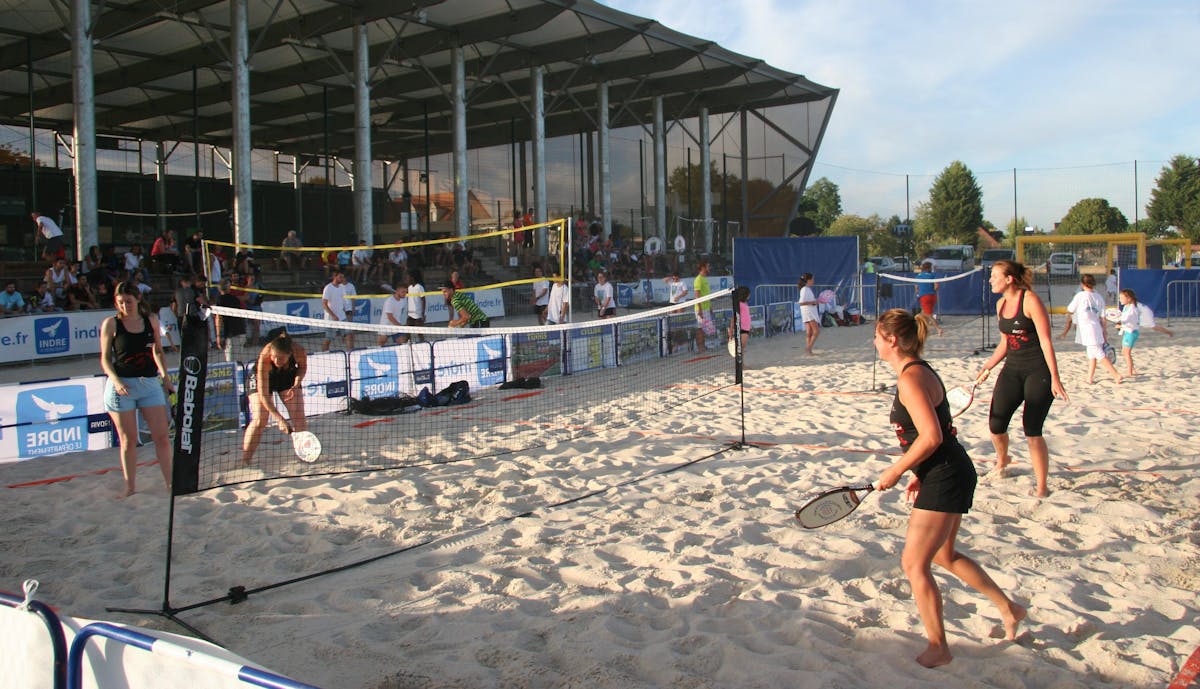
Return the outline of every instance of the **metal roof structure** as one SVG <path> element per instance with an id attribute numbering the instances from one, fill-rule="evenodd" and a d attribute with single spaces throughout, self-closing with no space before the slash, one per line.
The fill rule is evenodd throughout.
<path id="1" fill-rule="evenodd" d="M 412 158 L 428 150 L 435 154 L 452 151 L 451 49 L 459 45 L 466 53 L 468 146 L 478 148 L 530 139 L 531 68 L 543 67 L 546 99 L 545 136 L 552 137 L 595 131 L 596 83 L 609 83 L 611 128 L 647 123 L 655 96 L 661 96 L 669 119 L 695 117 L 703 106 L 712 114 L 826 100 L 830 109 L 838 91 L 656 23 L 588 0 L 264 0 L 247 3 L 250 31 L 250 114 L 252 147 L 295 154 L 349 156 L 354 152 L 353 34 L 356 24 L 368 28 L 372 157 L 378 160 Z M 230 72 L 231 1 L 227 0 L 109 0 L 92 5 L 95 133 L 155 141 L 193 141 L 227 148 L 233 139 Z M 53 0 L 10 0 L 0 7 L 0 123 L 48 129 L 68 133 L 73 127 L 70 3 Z"/>

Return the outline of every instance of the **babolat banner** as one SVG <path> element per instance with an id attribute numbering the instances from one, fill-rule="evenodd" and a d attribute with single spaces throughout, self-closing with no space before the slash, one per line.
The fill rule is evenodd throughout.
<path id="1" fill-rule="evenodd" d="M 183 495 L 196 492 L 199 488 L 199 467 L 204 421 L 204 403 L 207 367 L 208 333 L 206 320 L 189 316 L 181 326 L 181 362 L 178 374 L 177 399 L 175 414 L 176 431 L 174 449 L 172 491 L 174 495 Z"/>

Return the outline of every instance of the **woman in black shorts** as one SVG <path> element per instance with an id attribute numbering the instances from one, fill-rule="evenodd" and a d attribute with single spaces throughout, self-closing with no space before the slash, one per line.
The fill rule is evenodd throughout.
<path id="1" fill-rule="evenodd" d="M 1031 494 L 1042 498 L 1049 494 L 1047 485 L 1049 461 L 1047 445 L 1043 437 L 1043 425 L 1055 397 L 1068 398 L 1059 376 L 1047 310 L 1031 288 L 1032 273 L 1026 266 L 1004 258 L 992 266 L 990 285 L 993 292 L 1001 295 L 997 308 L 997 320 L 1002 336 L 993 355 L 985 362 L 979 376 L 983 377 L 1002 360 L 1006 362 L 995 383 L 989 414 L 989 428 L 997 456 L 996 472 L 1002 478 L 1010 462 L 1008 426 L 1014 413 L 1024 403 L 1022 421 L 1037 485 Z"/>
<path id="2" fill-rule="evenodd" d="M 303 381 L 307 368 L 307 356 L 303 347 L 294 341 L 285 332 L 268 334 L 269 340 L 258 356 L 255 371 L 258 387 L 250 396 L 251 421 L 244 434 L 242 463 L 247 465 L 251 463 L 265 427 L 273 417 L 281 432 L 286 434 L 307 430 L 303 394 Z M 275 404 L 274 400 L 276 393 L 288 411 L 288 418 L 284 417 Z"/>
<path id="3" fill-rule="evenodd" d="M 973 463 L 957 439 L 941 379 L 920 356 L 930 327 L 924 315 L 916 316 L 903 309 L 891 309 L 878 319 L 873 342 L 881 360 L 891 365 L 898 375 L 896 396 L 889 416 L 904 454 L 876 481 L 880 491 L 895 486 L 907 470 L 915 474 L 906 487 L 906 495 L 915 503 L 909 519 L 901 565 L 909 581 L 928 640 L 928 646 L 915 660 L 926 667 L 940 666 L 952 661 L 945 634 L 941 595 L 930 568 L 934 562 L 989 598 L 999 611 L 1008 640 L 1014 639 L 1020 622 L 1026 615 L 1025 608 L 1013 602 L 977 563 L 957 550 L 955 543 L 963 515 L 971 507 L 977 478 Z"/>

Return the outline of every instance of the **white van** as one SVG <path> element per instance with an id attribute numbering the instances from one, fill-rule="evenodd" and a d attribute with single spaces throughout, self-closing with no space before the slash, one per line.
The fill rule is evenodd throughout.
<path id="1" fill-rule="evenodd" d="M 931 252 L 929 259 L 932 263 L 933 272 L 945 272 L 949 273 L 969 271 L 975 267 L 974 248 L 969 245 L 945 245 L 936 248 Z"/>

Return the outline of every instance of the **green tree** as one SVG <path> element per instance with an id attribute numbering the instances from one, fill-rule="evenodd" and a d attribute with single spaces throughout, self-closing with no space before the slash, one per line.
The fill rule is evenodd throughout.
<path id="1" fill-rule="evenodd" d="M 932 235 L 941 237 L 951 243 L 977 245 L 977 230 L 983 223 L 982 191 L 970 170 L 961 161 L 954 161 L 937 177 L 931 187 L 928 212 Z"/>
<path id="2" fill-rule="evenodd" d="M 839 187 L 824 176 L 809 185 L 803 195 L 800 207 L 799 214 L 810 218 L 819 229 L 827 230 L 842 213 L 842 208 Z"/>
<path id="3" fill-rule="evenodd" d="M 1170 229 L 1170 225 L 1150 218 L 1142 218 L 1132 225 L 1132 231 L 1144 233 L 1148 239 L 1168 239 L 1178 237 Z"/>
<path id="4" fill-rule="evenodd" d="M 825 234 L 833 236 L 857 236 L 859 240 L 860 264 L 869 256 L 891 256 L 900 255 L 904 250 L 903 240 L 896 237 L 891 233 L 889 224 L 879 216 L 874 214 L 865 218 L 851 214 L 843 214 L 832 222 Z"/>
<path id="5" fill-rule="evenodd" d="M 1077 202 L 1062 219 L 1055 230 L 1055 234 L 1099 234 L 1122 233 L 1130 231 L 1129 222 L 1120 210 L 1110 205 L 1107 200 L 1099 198 L 1089 198 Z"/>
<path id="6" fill-rule="evenodd" d="M 1018 237 L 1023 235 L 1026 227 L 1030 226 L 1028 220 L 1023 216 L 1009 221 L 1006 227 L 1005 236 L 1010 239 L 1013 237 Z"/>
<path id="7" fill-rule="evenodd" d="M 1163 168 L 1156 182 L 1156 186 L 1151 192 L 1151 199 L 1146 208 L 1148 214 L 1151 219 L 1168 226 L 1174 225 L 1181 234 L 1194 242 L 1200 241 L 1200 166 L 1193 156 L 1177 155 L 1171 161 L 1169 165 Z"/>
<path id="8" fill-rule="evenodd" d="M 7 144 L 0 144 L 0 165 L 17 165 L 23 167 L 29 166 L 30 162 L 30 158 L 27 154 L 17 151 Z"/>

